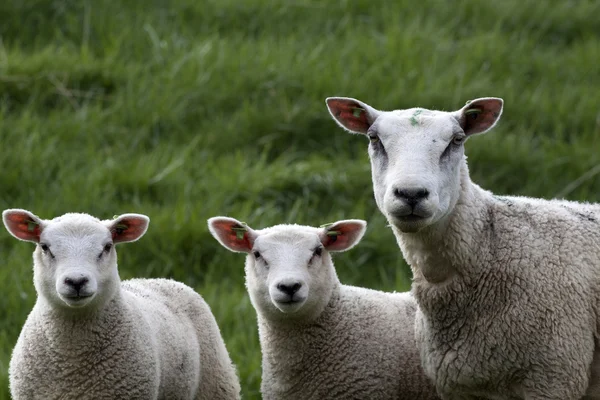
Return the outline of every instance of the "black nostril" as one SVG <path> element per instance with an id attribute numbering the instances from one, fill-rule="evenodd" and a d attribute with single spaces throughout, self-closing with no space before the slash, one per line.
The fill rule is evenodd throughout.
<path id="1" fill-rule="evenodd" d="M 280 284 L 277 285 L 278 290 L 287 294 L 291 296 L 297 292 L 301 287 L 302 286 L 300 283 L 296 283 L 292 285 Z"/>
<path id="2" fill-rule="evenodd" d="M 82 277 L 78 279 L 66 278 L 64 279 L 64 283 L 69 286 L 72 287 L 75 291 L 79 292 L 82 287 L 89 282 L 89 279 L 85 277 Z"/>
<path id="3" fill-rule="evenodd" d="M 421 188 L 417 189 L 400 189 L 396 188 L 393 193 L 395 197 L 406 202 L 407 203 L 412 206 L 416 205 L 420 201 L 428 197 L 429 191 L 426 189 Z"/>

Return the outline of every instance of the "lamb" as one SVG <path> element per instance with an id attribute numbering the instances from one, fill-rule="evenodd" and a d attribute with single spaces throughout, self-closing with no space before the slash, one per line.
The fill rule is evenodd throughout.
<path id="1" fill-rule="evenodd" d="M 294 225 L 279 225 L 256 231 L 233 218 L 217 217 L 208 220 L 210 232 L 226 248 L 234 252 L 248 253 L 245 266 L 247 288 L 253 305 L 257 312 L 263 369 L 261 390 L 264 400 L 279 399 L 325 400 L 330 399 L 407 399 L 415 400 L 436 398 L 434 388 L 422 371 L 414 336 L 415 301 L 409 293 L 388 293 L 340 284 L 329 252 L 340 252 L 350 249 L 360 241 L 366 229 L 366 222 L 358 220 L 344 220 L 319 228 Z"/>
<path id="2" fill-rule="evenodd" d="M 351 132 L 365 135 L 370 139 L 369 152 L 376 203 L 389 222 L 404 256 L 412 269 L 414 280 L 412 289 L 420 310 L 416 318 L 416 333 L 425 372 L 434 382 L 443 399 L 579 399 L 587 393 L 588 398 L 599 398 L 598 317 L 600 287 L 600 206 L 569 201 L 497 196 L 473 183 L 470 179 L 464 151 L 464 142 L 473 135 L 484 133 L 495 125 L 502 113 L 503 100 L 499 98 L 482 98 L 471 101 L 456 112 L 433 111 L 420 108 L 382 112 L 356 99 L 335 97 L 325 100 L 331 115 L 340 126 Z"/>
<path id="3" fill-rule="evenodd" d="M 70 213 L 51 220 L 43 220 L 26 210 L 10 209 L 3 212 L 3 222 L 10 233 L 18 239 L 36 243 L 34 254 L 34 284 L 38 295 L 34 307 L 26 321 L 13 352 L 9 368 L 9 384 L 13 399 L 141 399 L 239 399 L 240 388 L 236 372 L 209 307 L 197 293 L 182 283 L 165 279 L 134 279 L 121 282 L 117 268 L 117 257 L 114 245 L 138 240 L 147 230 L 150 218 L 139 214 L 125 214 L 108 221 L 101 221 L 87 214 Z"/>

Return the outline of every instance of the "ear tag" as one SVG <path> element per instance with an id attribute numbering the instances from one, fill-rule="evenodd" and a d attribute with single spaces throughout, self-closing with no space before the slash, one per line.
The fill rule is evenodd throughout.
<path id="1" fill-rule="evenodd" d="M 364 110 L 360 108 L 353 108 L 353 113 L 354 117 L 359 118 L 357 117 L 361 117 L 360 116 Z"/>
<path id="2" fill-rule="evenodd" d="M 121 234 L 124 231 L 128 229 L 128 226 L 124 224 L 119 224 L 115 226 L 115 230 L 117 234 Z"/>
<path id="3" fill-rule="evenodd" d="M 37 222 L 31 220 L 29 221 L 28 222 L 28 228 L 27 228 L 29 232 L 33 232 L 38 224 Z"/>
<path id="4" fill-rule="evenodd" d="M 465 115 L 470 116 L 472 115 L 474 118 L 475 119 L 476 119 L 478 115 L 482 112 L 482 110 L 477 108 L 473 108 L 465 111 Z"/>
<path id="5" fill-rule="evenodd" d="M 325 223 L 327 224 L 320 225 L 319 228 L 325 228 L 330 226 L 334 224 L 332 223 Z"/>
<path id="6" fill-rule="evenodd" d="M 245 232 L 247 232 L 247 228 L 246 226 L 242 226 L 240 227 L 234 227 L 230 228 L 236 233 L 236 237 L 238 240 L 242 240 L 244 237 Z M 245 225 L 245 223 L 241 223 L 243 224 Z"/>
<path id="7" fill-rule="evenodd" d="M 470 104 L 472 101 L 473 100 L 467 100 L 465 104 L 466 105 Z"/>
<path id="8" fill-rule="evenodd" d="M 342 233 L 339 231 L 329 231 L 328 230 L 327 235 L 331 240 L 331 243 L 335 242 L 337 239 L 337 237 Z"/>

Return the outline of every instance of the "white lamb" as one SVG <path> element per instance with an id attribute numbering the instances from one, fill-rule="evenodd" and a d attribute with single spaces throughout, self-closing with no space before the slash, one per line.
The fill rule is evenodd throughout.
<path id="1" fill-rule="evenodd" d="M 251 301 L 257 311 L 263 370 L 261 391 L 265 400 L 383 399 L 435 399 L 435 389 L 423 373 L 414 337 L 414 322 L 416 303 L 409 293 L 386 293 L 362 288 L 343 285 L 339 282 L 329 253 L 345 251 L 359 242 L 365 232 L 366 222 L 358 220 L 340 221 L 322 228 L 293 225 L 280 225 L 256 231 L 232 218 L 218 217 L 209 219 L 209 228 L 214 237 L 230 251 L 248 253 L 245 266 L 247 286 Z"/>
<path id="2" fill-rule="evenodd" d="M 67 214 L 51 220 L 43 220 L 25 210 L 12 209 L 3 212 L 3 221 L 9 232 L 18 239 L 36 243 L 34 257 L 34 283 L 38 296 L 34 307 L 26 321 L 12 355 L 9 371 L 11 393 L 14 399 L 112 399 L 238 399 L 240 389 L 238 379 L 211 311 L 202 298 L 190 288 L 175 281 L 163 279 L 137 279 L 120 282 L 114 244 L 138 240 L 146 231 L 149 221 L 147 216 L 136 214 L 125 214 L 108 221 L 101 221 L 86 214 Z"/>
<path id="3" fill-rule="evenodd" d="M 399 245 L 414 274 L 413 292 L 422 311 L 417 314 L 416 332 L 424 368 L 444 399 L 578 399 L 585 395 L 598 399 L 597 386 L 599 373 L 597 356 L 600 268 L 600 206 L 566 201 L 496 196 L 471 182 L 464 153 L 464 141 L 473 135 L 485 132 L 494 126 L 502 113 L 503 101 L 497 98 L 478 98 L 455 112 L 432 111 L 418 108 L 381 112 L 358 100 L 347 98 L 329 98 L 326 103 L 333 118 L 345 129 L 368 136 L 374 191 L 377 204 L 390 223 Z"/>

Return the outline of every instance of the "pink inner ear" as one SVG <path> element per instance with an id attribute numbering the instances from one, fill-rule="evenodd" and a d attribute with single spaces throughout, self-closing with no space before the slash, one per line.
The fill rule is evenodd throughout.
<path id="1" fill-rule="evenodd" d="M 502 106 L 502 102 L 495 99 L 491 99 L 487 100 L 482 100 L 473 102 L 463 110 L 463 117 L 461 123 L 463 130 L 467 135 L 485 132 L 493 126 L 501 114 Z M 480 113 L 473 112 L 478 109 Z"/>
<path id="2" fill-rule="evenodd" d="M 354 101 L 346 100 L 332 99 L 328 101 L 328 105 L 334 117 L 344 125 L 347 129 L 358 132 L 366 132 L 370 126 L 370 125 L 367 119 L 367 111 Z"/>
<path id="3" fill-rule="evenodd" d="M 353 224 L 342 224 L 329 227 L 322 237 L 322 243 L 328 251 L 340 251 L 345 250 L 353 245 L 357 232 L 357 226 Z M 331 235 L 335 232 L 339 233 L 336 235 Z"/>
<path id="4" fill-rule="evenodd" d="M 130 241 L 136 240 L 145 229 L 146 221 L 141 219 L 131 218 L 125 218 L 120 220 L 115 224 L 111 230 L 113 241 L 117 242 Z"/>
<path id="5" fill-rule="evenodd" d="M 243 232 L 243 235 L 240 239 L 237 232 L 232 229 L 235 228 L 244 228 L 240 225 L 232 221 L 216 221 L 212 223 L 214 231 L 217 232 L 220 239 L 226 246 L 237 251 L 250 252 L 253 246 L 251 242 L 249 232 Z"/>
<path id="6" fill-rule="evenodd" d="M 5 218 L 6 222 L 9 227 L 11 232 L 17 237 L 22 240 L 39 242 L 41 232 L 39 224 L 32 219 L 29 215 L 21 213 L 10 213 Z"/>

